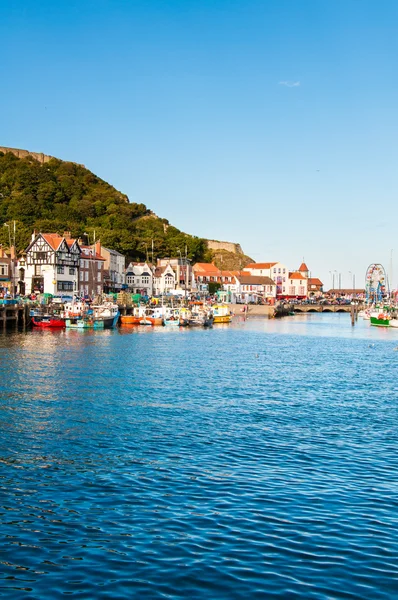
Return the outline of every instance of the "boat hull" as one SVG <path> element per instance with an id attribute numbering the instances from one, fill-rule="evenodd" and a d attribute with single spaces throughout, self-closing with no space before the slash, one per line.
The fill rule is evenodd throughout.
<path id="1" fill-rule="evenodd" d="M 231 323 L 232 321 L 232 316 L 230 315 L 214 315 L 213 322 L 214 324 L 221 323 Z"/>
<path id="2" fill-rule="evenodd" d="M 35 316 L 37 317 L 32 317 L 32 324 L 34 327 L 41 328 L 66 328 L 65 319 L 49 318 L 50 319 L 44 318 L 40 319 L 42 318 Z"/>
<path id="3" fill-rule="evenodd" d="M 161 326 L 163 323 L 163 319 L 154 317 L 139 317 L 131 315 L 120 316 L 120 321 L 121 325 L 144 325 Z"/>
<path id="4" fill-rule="evenodd" d="M 390 321 L 388 318 L 384 318 L 372 317 L 371 315 L 370 319 L 370 323 L 372 326 L 389 327 L 390 325 Z"/>

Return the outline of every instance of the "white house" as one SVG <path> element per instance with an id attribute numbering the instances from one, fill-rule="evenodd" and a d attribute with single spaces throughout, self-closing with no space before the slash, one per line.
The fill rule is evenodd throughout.
<path id="1" fill-rule="evenodd" d="M 270 278 L 276 283 L 276 292 L 277 296 L 284 295 L 284 287 L 286 288 L 289 271 L 285 264 L 278 262 L 269 262 L 265 263 L 252 263 L 244 267 L 244 270 L 255 276 L 265 276 Z"/>
<path id="2" fill-rule="evenodd" d="M 308 291 L 308 279 L 299 271 L 295 271 L 293 272 L 289 272 L 288 277 L 285 288 L 283 292 L 283 297 L 289 299 L 297 298 L 302 299 L 307 297 Z"/>
<path id="3" fill-rule="evenodd" d="M 175 272 L 170 264 L 163 266 L 157 266 L 154 270 L 154 295 L 170 294 L 172 290 L 175 290 L 176 286 L 177 277 Z"/>
<path id="4" fill-rule="evenodd" d="M 139 262 L 135 263 L 130 263 L 126 269 L 125 278 L 126 283 L 131 292 L 140 294 L 143 296 L 153 296 L 153 277 L 152 266 L 146 262 Z"/>
<path id="5" fill-rule="evenodd" d="M 270 303 L 274 303 L 276 298 L 276 284 L 270 277 L 264 276 L 254 276 L 243 273 L 235 276 L 237 284 L 236 301 L 245 303 L 250 302 L 265 301 Z"/>
<path id="6" fill-rule="evenodd" d="M 72 294 L 78 290 L 79 274 L 79 262 L 81 251 L 77 240 L 71 239 L 69 233 L 65 232 L 64 237 L 54 233 L 33 234 L 31 243 L 26 250 L 26 260 L 25 275 L 26 293 L 35 292 L 49 293 L 54 295 L 63 293 Z"/>

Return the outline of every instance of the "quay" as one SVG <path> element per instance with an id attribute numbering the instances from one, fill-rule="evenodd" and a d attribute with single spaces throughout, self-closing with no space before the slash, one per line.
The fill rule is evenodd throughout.
<path id="1" fill-rule="evenodd" d="M 351 304 L 344 305 L 312 304 L 286 304 L 273 306 L 271 305 L 249 305 L 247 307 L 247 315 L 251 317 L 260 317 L 277 318 L 287 316 L 293 313 L 351 313 Z M 235 316 L 244 316 L 245 312 L 245 305 L 237 304 L 231 304 L 231 309 Z M 358 305 L 358 310 L 361 310 L 362 305 Z"/>
<path id="2" fill-rule="evenodd" d="M 8 328 L 12 328 L 16 329 L 21 328 L 24 330 L 27 328 L 30 323 L 30 308 L 28 305 L 8 304 L 2 304 L 0 307 L 0 330 L 4 331 Z"/>

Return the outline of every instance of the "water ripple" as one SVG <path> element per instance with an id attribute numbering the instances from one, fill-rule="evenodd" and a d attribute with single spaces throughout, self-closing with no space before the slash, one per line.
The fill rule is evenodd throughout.
<path id="1" fill-rule="evenodd" d="M 259 321 L 206 331 L 126 330 L 77 335 L 73 332 L 39 332 L 1 337 L 0 467 L 0 597 L 41 599 L 72 595 L 84 598 L 225 598 L 392 599 L 398 596 L 398 538 L 396 519 L 398 504 L 398 386 L 396 379 L 396 340 L 363 324 L 351 329 L 347 315 L 314 316 L 281 322 Z"/>

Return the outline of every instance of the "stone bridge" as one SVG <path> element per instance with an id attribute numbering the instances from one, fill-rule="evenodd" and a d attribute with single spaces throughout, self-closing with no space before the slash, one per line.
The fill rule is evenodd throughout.
<path id="1" fill-rule="evenodd" d="M 334 312 L 332 313 L 341 312 L 346 312 L 351 313 L 351 304 L 343 305 L 336 305 L 314 304 L 299 304 L 297 305 L 291 305 L 292 310 L 297 313 L 300 312 L 304 313 L 313 312 Z M 359 310 L 362 308 L 359 304 L 358 309 Z"/>

